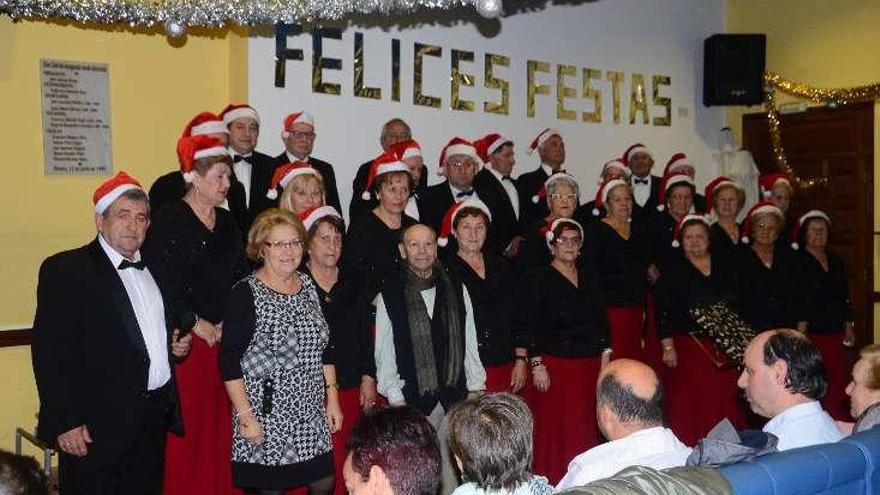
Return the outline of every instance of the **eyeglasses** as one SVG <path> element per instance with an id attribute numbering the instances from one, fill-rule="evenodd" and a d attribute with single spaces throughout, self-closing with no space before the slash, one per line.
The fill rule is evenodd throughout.
<path id="1" fill-rule="evenodd" d="M 448 165 L 451 167 L 462 169 L 466 167 L 475 165 L 475 163 L 471 160 L 467 160 L 461 159 L 463 160 L 454 160 L 449 162 Z"/>
<path id="2" fill-rule="evenodd" d="M 276 241 L 272 242 L 266 241 L 264 244 L 270 248 L 273 248 L 278 250 L 283 249 L 290 249 L 297 248 L 302 249 L 303 245 L 303 241 L 298 239 L 288 241 Z"/>
<path id="3" fill-rule="evenodd" d="M 294 139 L 299 139 L 314 140 L 317 134 L 313 132 L 293 131 L 289 131 L 289 135 Z"/>
<path id="4" fill-rule="evenodd" d="M 550 195 L 551 199 L 553 200 L 573 202 L 576 200 L 577 196 L 576 194 L 561 194 L 555 193 Z"/>
<path id="5" fill-rule="evenodd" d="M 573 237 L 561 237 L 557 239 L 556 243 L 560 245 L 575 246 L 579 246 L 582 242 L 582 238 L 578 236 Z"/>
<path id="6" fill-rule="evenodd" d="M 775 224 L 770 223 L 766 223 L 760 222 L 762 223 L 757 224 L 757 230 L 761 230 L 766 231 L 775 230 L 776 226 Z"/>

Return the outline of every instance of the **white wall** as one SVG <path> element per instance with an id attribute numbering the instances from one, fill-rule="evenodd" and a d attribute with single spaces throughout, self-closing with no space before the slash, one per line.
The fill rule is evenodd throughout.
<path id="1" fill-rule="evenodd" d="M 385 25 L 348 22 L 341 41 L 324 39 L 324 57 L 342 58 L 342 71 L 324 71 L 324 81 L 342 84 L 341 96 L 311 92 L 312 38 L 307 25 L 304 34 L 288 38 L 287 47 L 303 49 L 304 61 L 287 61 L 285 88 L 274 87 L 275 41 L 271 35 L 252 37 L 249 43 L 249 91 L 251 103 L 260 111 L 263 123 L 259 150 L 275 155 L 283 149 L 279 136 L 282 118 L 291 110 L 306 109 L 316 115 L 318 135 L 313 155 L 334 163 L 345 209 L 352 194 L 350 185 L 357 165 L 378 154 L 380 125 L 393 116 L 400 116 L 411 124 L 415 138 L 422 144 L 433 183 L 439 180 L 435 174 L 439 150 L 454 134 L 474 138 L 496 130 L 517 142 L 517 173 L 536 168 L 537 157 L 524 154 L 528 144 L 543 127 L 557 127 L 565 137 L 568 154 L 566 168 L 581 181 L 583 202 L 595 193 L 598 170 L 607 159 L 619 155 L 631 142 L 642 141 L 654 150 L 657 174 L 673 152 L 685 151 L 697 165 L 699 185 L 706 183 L 714 173 L 711 157 L 719 128 L 724 125 L 723 109 L 702 107 L 702 39 L 724 29 L 724 3 L 716 0 L 596 0 L 575 5 L 549 5 L 533 12 L 510 13 L 498 21 L 483 21 L 469 9 L 388 19 Z M 581 96 L 581 68 L 600 68 L 604 77 L 591 85 L 602 90 L 602 123 L 556 119 L 556 64 L 577 65 L 577 76 L 566 79 L 567 85 L 577 88 L 578 96 L 565 102 L 568 109 L 592 112 L 592 101 Z M 651 118 L 663 116 L 664 108 L 651 105 L 651 75 L 670 75 L 671 85 L 660 89 L 661 96 L 672 98 L 671 126 L 643 125 L 639 114 L 634 125 L 629 124 L 630 79 L 632 73 L 644 74 Z M 507 117 L 482 112 L 482 100 L 497 101 L 499 91 L 484 88 L 483 61 L 485 52 L 509 56 L 510 68 L 497 68 L 495 74 L 510 81 L 510 113 Z M 462 87 L 460 97 L 475 101 L 475 112 L 450 110 L 450 51 L 454 49 L 475 51 L 475 63 L 462 63 L 462 70 L 475 76 L 475 88 Z M 442 97 L 442 109 L 417 106 L 412 103 L 413 71 L 413 45 L 416 41 L 442 46 L 442 58 L 426 58 L 423 93 Z M 355 31 L 365 33 L 365 85 L 382 88 L 382 101 L 353 96 L 353 43 Z M 537 97 L 535 118 L 526 117 L 526 62 L 531 59 L 550 63 L 551 73 L 538 75 L 538 82 L 550 84 L 550 95 Z M 391 101 L 391 38 L 401 41 L 401 102 Z M 607 71 L 621 71 L 627 75 L 621 89 L 621 124 L 613 124 L 611 83 L 604 78 Z"/>

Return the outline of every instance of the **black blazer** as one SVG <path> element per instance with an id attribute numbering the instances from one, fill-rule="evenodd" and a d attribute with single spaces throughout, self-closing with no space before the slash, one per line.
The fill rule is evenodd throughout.
<path id="1" fill-rule="evenodd" d="M 549 176 L 548 176 L 541 166 L 536 169 L 522 174 L 517 178 L 518 188 L 520 195 L 520 224 L 524 230 L 537 221 L 544 219 L 550 213 L 546 201 L 542 200 L 536 204 L 532 200 Z"/>
<path id="2" fill-rule="evenodd" d="M 487 241 L 487 247 L 495 254 L 502 255 L 512 238 L 522 233 L 522 229 L 510 200 L 504 187 L 485 166 L 476 176 L 474 182 L 474 188 L 480 199 L 488 206 L 492 216 L 490 235 Z M 519 197 L 519 191 L 516 179 L 511 179 L 514 186 Z"/>
<path id="3" fill-rule="evenodd" d="M 40 401 L 37 436 L 49 445 L 56 445 L 57 436 L 82 424 L 86 425 L 95 443 L 103 445 L 97 452 L 124 452 L 135 442 L 146 408 L 149 358 L 135 314 L 122 282 L 96 238 L 88 245 L 51 256 L 44 261 L 39 272 L 36 315 L 33 327 L 32 360 Z M 177 397 L 173 366 L 171 366 L 171 405 L 168 426 L 175 433 L 184 434 Z M 172 357 L 170 346 L 171 329 L 176 326 L 171 316 L 174 312 L 163 292 L 168 333 L 168 355 Z"/>
<path id="4" fill-rule="evenodd" d="M 310 156 L 308 162 L 315 169 L 322 175 L 325 195 L 325 204 L 334 207 L 338 212 L 342 213 L 334 169 L 330 163 L 324 161 Z M 290 162 L 289 157 L 285 151 L 275 157 L 276 162 L 276 166 L 284 165 Z"/>
<path id="5" fill-rule="evenodd" d="M 659 200 L 660 185 L 662 178 L 657 176 L 651 175 L 650 194 L 644 206 L 639 206 L 638 203 L 633 200 L 633 209 L 632 213 L 633 217 L 648 217 L 657 211 L 657 207 Z"/>
<path id="6" fill-rule="evenodd" d="M 250 204 L 247 204 L 243 186 L 233 173 L 230 178 L 231 182 L 227 197 L 230 209 L 242 234 L 246 238 L 253 220 L 263 211 L 276 205 L 277 202 L 266 197 L 272 177 L 277 166 L 276 160 L 265 154 L 254 151 L 247 161 L 251 164 L 250 195 Z"/>
<path id="7" fill-rule="evenodd" d="M 151 186 L 148 193 L 151 212 L 157 212 L 167 204 L 173 203 L 183 198 L 186 192 L 186 188 L 182 173 L 178 170 L 174 170 L 157 178 Z"/>
<path id="8" fill-rule="evenodd" d="M 352 182 L 352 196 L 349 209 L 349 217 L 350 221 L 357 217 L 370 212 L 378 205 L 378 199 L 372 196 L 367 200 L 363 200 L 362 195 L 365 189 L 370 167 L 372 164 L 372 159 L 360 165 Z M 428 173 L 427 168 L 423 165 L 419 182 L 415 187 L 415 195 L 421 218 L 422 212 L 422 201 L 425 196 L 427 188 L 427 181 Z"/>
<path id="9" fill-rule="evenodd" d="M 448 210 L 455 202 L 449 185 L 448 180 L 429 187 L 422 202 L 420 212 L 420 222 L 433 228 L 439 235 L 442 222 L 444 216 Z"/>

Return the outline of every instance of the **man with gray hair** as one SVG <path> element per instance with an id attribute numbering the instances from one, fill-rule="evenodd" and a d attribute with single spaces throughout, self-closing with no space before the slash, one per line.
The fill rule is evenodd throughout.
<path id="1" fill-rule="evenodd" d="M 610 441 L 580 454 L 571 461 L 566 474 L 556 487 L 557 491 L 586 484 L 592 481 L 611 476 L 629 466 L 646 466 L 656 469 L 683 466 L 692 449 L 684 445 L 669 428 L 664 427 L 662 411 L 663 389 L 653 369 L 645 364 L 632 359 L 618 359 L 611 362 L 600 372 L 597 389 L 597 420 L 600 431 Z"/>

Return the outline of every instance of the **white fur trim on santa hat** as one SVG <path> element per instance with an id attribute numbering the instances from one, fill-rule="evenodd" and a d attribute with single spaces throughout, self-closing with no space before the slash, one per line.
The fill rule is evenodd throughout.
<path id="1" fill-rule="evenodd" d="M 218 156 L 229 156 L 229 152 L 227 148 L 222 146 L 214 146 L 216 147 L 206 148 L 195 152 L 193 159 L 196 160 L 209 157 Z"/>
<path id="2" fill-rule="evenodd" d="M 464 144 L 456 144 L 452 145 L 445 149 L 444 154 L 444 161 L 450 157 L 454 155 L 465 155 L 470 157 L 479 162 L 480 160 L 476 153 L 475 149 L 472 145 Z"/>
<path id="3" fill-rule="evenodd" d="M 694 180 L 689 175 L 678 174 L 670 177 L 664 186 L 665 186 L 664 195 L 664 201 L 665 199 L 665 193 L 670 189 L 676 185 L 682 183 L 690 184 L 691 186 L 696 187 Z M 657 204 L 657 210 L 661 212 L 665 210 L 665 204 Z"/>
<path id="4" fill-rule="evenodd" d="M 228 130 L 222 121 L 215 121 L 211 120 L 194 126 L 190 129 L 190 136 L 216 134 L 221 133 L 228 134 Z"/>
<path id="5" fill-rule="evenodd" d="M 284 120 L 283 124 L 285 127 L 282 132 L 282 138 L 287 139 L 290 135 L 290 131 L 289 127 L 297 123 L 302 123 L 307 124 L 314 127 L 314 118 L 311 113 L 305 111 L 301 111 L 291 122 L 287 122 L 288 117 L 293 114 L 289 114 Z"/>
<path id="6" fill-rule="evenodd" d="M 530 146 L 530 147 L 526 149 L 526 153 L 530 155 L 537 151 L 551 136 L 555 135 L 562 137 L 558 130 L 552 128 L 548 128 L 538 135 L 533 142 L 534 146 Z"/>
<path id="7" fill-rule="evenodd" d="M 672 162 L 669 166 L 667 170 L 668 173 L 672 173 L 677 169 L 685 166 L 693 168 L 693 166 L 689 159 L 682 157 Z"/>
<path id="8" fill-rule="evenodd" d="M 625 158 L 627 162 L 631 161 L 632 156 L 638 153 L 642 153 L 646 154 L 650 157 L 653 158 L 652 154 L 648 148 L 644 146 L 636 146 L 629 150 Z"/>
<path id="9" fill-rule="evenodd" d="M 406 159 L 416 157 L 421 157 L 423 156 L 419 147 L 411 146 L 406 148 L 402 155 L 401 159 Z"/>
<path id="10" fill-rule="evenodd" d="M 547 243 L 548 247 L 552 246 L 554 239 L 554 234 L 553 232 L 560 223 L 568 223 L 572 224 L 577 227 L 581 235 L 582 240 L 584 240 L 584 230 L 581 224 L 574 219 L 566 218 L 558 218 L 551 223 L 551 224 L 545 235 L 545 239 Z"/>
<path id="11" fill-rule="evenodd" d="M 254 120 L 259 124 L 260 120 L 256 110 L 250 107 L 242 107 L 231 110 L 223 115 L 223 122 L 227 127 L 235 120 L 243 118 L 250 118 Z"/>
<path id="12" fill-rule="evenodd" d="M 503 136 L 499 136 L 498 138 L 487 146 L 487 155 L 491 155 L 494 153 L 502 146 L 507 143 L 511 141 Z"/>
<path id="13" fill-rule="evenodd" d="M 136 189 L 142 189 L 136 185 L 128 183 L 129 184 L 123 184 L 115 188 L 103 196 L 95 203 L 95 212 L 102 215 L 108 207 L 118 198 L 124 193 L 129 190 Z"/>
<path id="14" fill-rule="evenodd" d="M 300 175 L 312 175 L 320 179 L 321 177 L 320 173 L 315 169 L 311 167 L 298 167 L 286 173 L 279 182 L 279 185 L 283 190 L 291 180 Z M 266 195 L 268 199 L 277 199 L 278 195 L 277 188 L 270 188 Z"/>
<path id="15" fill-rule="evenodd" d="M 306 230 L 309 230 L 316 221 L 324 217 L 330 216 L 338 218 L 342 218 L 335 208 L 331 206 L 326 205 L 316 208 L 308 214 L 302 222 Z"/>
<path id="16" fill-rule="evenodd" d="M 409 173 L 409 169 L 407 165 L 399 161 L 395 161 L 377 165 L 375 175 L 373 178 L 374 181 L 379 176 L 386 173 L 397 172 L 405 172 Z M 369 188 L 363 192 L 361 196 L 363 200 L 371 200 L 371 194 Z"/>

